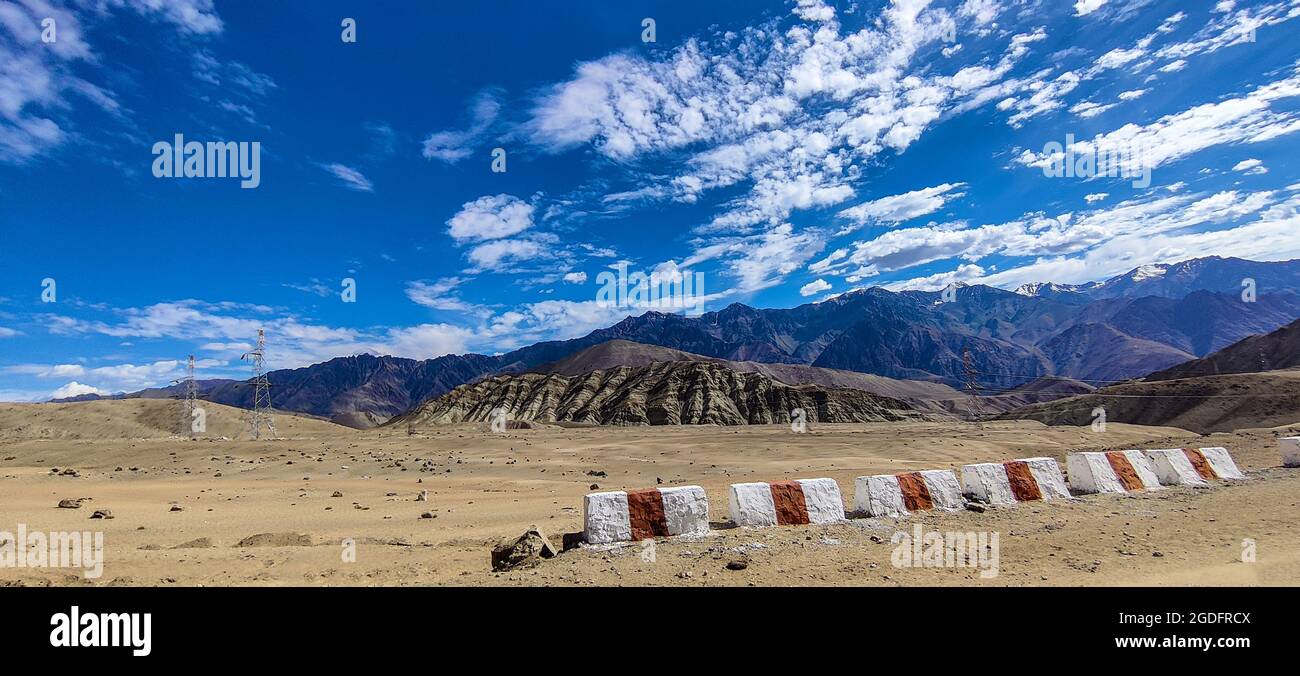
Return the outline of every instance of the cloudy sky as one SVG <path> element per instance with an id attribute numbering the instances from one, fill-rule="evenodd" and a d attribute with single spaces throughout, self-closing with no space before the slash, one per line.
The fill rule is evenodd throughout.
<path id="1" fill-rule="evenodd" d="M 623 261 L 633 270 L 702 273 L 708 310 L 736 303 L 785 308 L 867 286 L 935 289 L 956 281 L 1009 288 L 1036 281 L 1073 283 L 1105 278 L 1141 265 L 1215 254 L 1274 260 L 1300 258 L 1300 185 L 1294 165 L 1300 142 L 1300 1 L 988 0 L 613 2 L 214 2 L 210 0 L 0 0 L 0 401 L 161 386 L 180 376 L 185 354 L 197 355 L 201 377 L 247 377 L 241 357 L 259 327 L 268 330 L 270 367 L 295 367 L 359 351 L 425 358 L 456 352 L 497 353 L 541 340 L 575 337 L 643 310 L 598 305 L 596 276 Z M 153 146 L 178 134 L 189 141 L 260 142 L 260 186 L 241 189 L 239 179 L 155 177 Z M 1096 176 L 1081 159 L 1111 157 L 1123 175 Z M 356 42 L 342 40 L 344 18 L 355 19 Z M 344 279 L 355 280 L 356 303 L 341 297 Z M 493 171 L 494 150 L 504 150 L 504 172 Z M 1058 171 L 1070 141 L 1071 172 Z"/>

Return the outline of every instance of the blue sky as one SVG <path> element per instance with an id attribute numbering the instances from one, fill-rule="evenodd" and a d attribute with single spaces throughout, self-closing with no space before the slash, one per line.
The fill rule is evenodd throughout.
<path id="1" fill-rule="evenodd" d="M 784 308 L 866 286 L 936 289 L 957 281 L 1011 288 L 1036 280 L 1077 284 L 1145 265 L 1216 254 L 1276 261 L 1300 257 L 1300 188 L 1294 166 L 1300 134 L 1300 0 L 1205 2 L 1142 0 L 919 0 L 823 2 L 215 2 L 205 0 L 0 0 L 0 401 L 139 389 L 179 378 L 185 355 L 196 354 L 203 377 L 246 377 L 241 355 L 260 326 L 268 330 L 270 367 L 295 367 L 359 351 L 425 358 L 453 352 L 497 353 L 541 340 L 575 337 L 644 310 L 598 304 L 596 275 L 623 260 L 632 270 L 703 274 L 707 311 L 736 302 Z M 250 190 L 227 178 L 156 178 L 154 144 L 181 134 L 188 140 L 260 143 L 260 186 Z M 1070 138 L 1076 155 L 1119 157 L 1124 176 L 1052 176 L 1053 148 Z M 343 18 L 356 19 L 356 42 L 341 40 Z M 343 279 L 356 280 L 356 302 L 342 302 Z M 505 149 L 506 171 L 491 171 L 494 148 Z M 643 42 L 645 18 L 654 19 L 655 42 Z M 42 302 L 45 279 L 55 280 L 53 302 Z M 41 39 L 44 19 L 53 19 L 53 42 Z"/>

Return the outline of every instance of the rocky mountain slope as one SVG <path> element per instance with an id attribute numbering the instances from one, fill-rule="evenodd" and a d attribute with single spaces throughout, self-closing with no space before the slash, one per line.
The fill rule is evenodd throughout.
<path id="1" fill-rule="evenodd" d="M 1164 381 L 1127 383 L 1104 388 L 1088 394 L 1020 408 L 1001 415 L 1000 419 L 1032 419 L 1051 425 L 1091 425 L 1096 407 L 1104 407 L 1107 422 L 1176 427 L 1199 433 L 1285 425 L 1300 422 L 1300 368 L 1267 372 L 1206 376 Z"/>
<path id="2" fill-rule="evenodd" d="M 645 366 L 658 362 L 705 362 L 719 364 L 739 373 L 757 373 L 788 385 L 816 385 L 828 388 L 848 388 L 901 400 L 922 412 L 962 417 L 997 414 L 1020 406 L 1091 391 L 1093 386 L 1066 378 L 1049 377 L 1002 392 L 992 392 L 986 396 L 974 397 L 940 382 L 896 379 L 864 373 L 796 364 L 723 360 L 657 346 L 622 340 L 614 340 L 591 347 L 560 360 L 532 368 L 528 372 L 581 375 L 594 370 L 626 366 Z"/>
<path id="3" fill-rule="evenodd" d="M 731 425 L 789 423 L 793 409 L 804 409 L 808 422 L 876 422 L 924 419 L 904 402 L 851 389 L 785 385 L 758 373 L 740 373 L 716 363 L 683 361 L 654 363 L 637 367 L 617 367 L 574 376 L 530 373 L 494 376 L 456 389 L 392 420 L 389 424 L 438 424 L 491 421 L 495 410 L 503 410 L 508 420 L 538 422 L 564 422 L 609 425 L 664 425 L 697 424 Z"/>
<path id="4" fill-rule="evenodd" d="M 1145 381 L 1154 381 L 1232 373 L 1249 373 L 1300 366 L 1300 319 L 1273 332 L 1249 337 L 1205 357 L 1187 362 L 1146 376 Z"/>

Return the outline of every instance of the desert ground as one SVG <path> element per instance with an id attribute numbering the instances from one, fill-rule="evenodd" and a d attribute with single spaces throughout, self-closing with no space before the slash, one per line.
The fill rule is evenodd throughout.
<path id="1" fill-rule="evenodd" d="M 242 411 L 209 404 L 208 438 L 193 440 L 173 436 L 179 401 L 125 400 L 67 404 L 0 404 L 0 531 L 104 531 L 105 559 L 103 577 L 89 581 L 76 569 L 0 568 L 0 585 L 330 585 L 758 586 L 769 585 L 1300 585 L 1300 470 L 1281 468 L 1276 438 L 1300 433 L 1300 425 L 1201 435 L 1174 428 L 1111 424 L 1104 431 L 1026 421 L 813 425 L 802 435 L 784 426 L 617 427 L 512 429 L 497 433 L 482 425 L 360 431 L 302 417 L 276 416 L 279 440 L 243 440 Z M 747 529 L 725 528 L 730 482 L 834 477 L 851 508 L 854 477 L 1044 455 L 1063 461 L 1067 451 L 1191 446 L 1226 446 L 1250 480 L 1200 489 L 1173 488 L 1134 496 L 1087 496 L 1065 503 L 1040 503 L 892 519 L 852 519 L 841 525 Z M 562 534 L 582 529 L 582 496 L 591 491 L 653 487 L 696 483 L 706 488 L 716 529 L 709 536 L 657 540 L 651 562 L 643 545 L 572 549 L 531 568 L 495 573 L 489 565 L 492 546 L 535 525 L 560 547 Z M 891 536 L 916 524 L 928 530 L 999 533 L 999 574 L 986 579 L 970 568 L 894 567 Z M 1256 561 L 1242 563 L 1243 540 L 1254 540 Z M 57 508 L 60 499 L 87 498 L 78 509 Z M 354 562 L 344 555 L 348 538 L 356 543 Z M 112 510 L 113 519 L 90 519 L 100 509 Z"/>

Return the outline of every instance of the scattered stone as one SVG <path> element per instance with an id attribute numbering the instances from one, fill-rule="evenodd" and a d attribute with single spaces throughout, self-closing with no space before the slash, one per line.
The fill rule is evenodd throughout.
<path id="1" fill-rule="evenodd" d="M 115 518 L 110 509 L 100 509 L 93 512 L 90 518 L 93 519 L 111 519 Z"/>
<path id="2" fill-rule="evenodd" d="M 726 564 L 726 569 L 734 571 L 738 571 L 747 569 L 749 564 L 748 560 L 742 559 L 733 559 Z"/>
<path id="3" fill-rule="evenodd" d="M 1152 556 L 1156 558 L 1163 558 L 1164 556 L 1163 552 L 1157 551 L 1153 551 Z"/>
<path id="4" fill-rule="evenodd" d="M 184 508 L 178 504 L 173 503 L 168 510 L 171 512 L 179 512 L 184 511 Z"/>
<path id="5" fill-rule="evenodd" d="M 431 519 L 436 518 L 436 515 L 431 512 L 426 511 L 421 514 L 419 518 L 422 519 Z"/>
<path id="6" fill-rule="evenodd" d="M 274 547 L 297 546 L 312 546 L 311 536 L 304 533 L 261 533 L 244 538 L 237 543 L 236 547 Z"/>
<path id="7" fill-rule="evenodd" d="M 63 499 L 58 502 L 58 508 L 72 509 L 76 509 L 80 508 L 82 499 L 78 498 L 79 499 Z"/>
<path id="8" fill-rule="evenodd" d="M 598 484 L 594 483 L 590 485 L 589 489 L 594 491 L 595 490 L 599 490 L 600 486 Z"/>
<path id="9" fill-rule="evenodd" d="M 174 546 L 173 549 L 211 548 L 215 546 L 212 540 L 207 537 L 201 537 Z"/>
<path id="10" fill-rule="evenodd" d="M 426 489 L 420 492 L 414 500 L 420 502 L 427 501 L 428 497 L 428 490 Z"/>
<path id="11" fill-rule="evenodd" d="M 331 495 L 332 498 L 340 498 L 344 497 L 344 495 L 341 491 L 335 490 Z"/>
<path id="12" fill-rule="evenodd" d="M 526 531 L 520 536 L 512 540 L 503 541 L 494 548 L 491 553 L 492 569 L 497 572 L 509 570 L 520 567 L 533 567 L 539 565 L 542 559 L 548 559 L 557 555 L 557 551 L 540 531 L 534 527 Z"/>
<path id="13" fill-rule="evenodd" d="M 965 508 L 966 510 L 978 513 L 985 513 L 987 509 L 985 505 L 977 502 L 971 502 L 969 501 L 965 503 Z"/>

